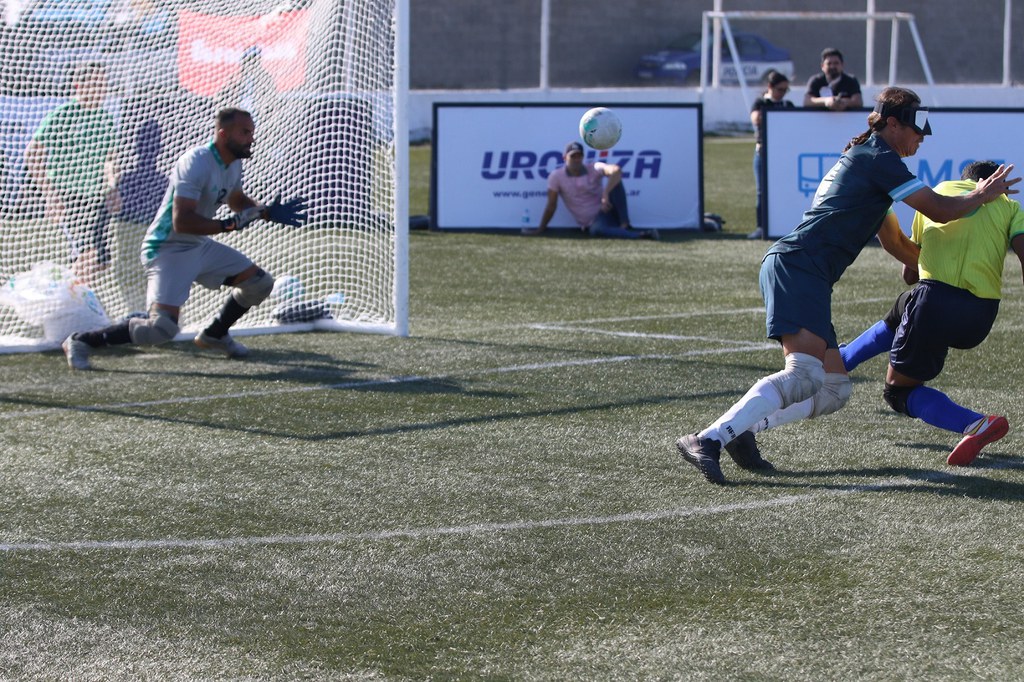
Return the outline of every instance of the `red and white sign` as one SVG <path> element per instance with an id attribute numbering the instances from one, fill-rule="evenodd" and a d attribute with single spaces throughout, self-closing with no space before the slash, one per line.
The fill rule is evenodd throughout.
<path id="1" fill-rule="evenodd" d="M 309 17 L 307 10 L 300 10 L 263 16 L 229 16 L 205 14 L 182 10 L 179 15 L 178 67 L 182 86 L 199 95 L 212 96 L 234 82 L 240 75 L 242 57 L 247 50 L 258 49 L 262 66 L 271 76 L 278 92 L 296 89 L 305 82 L 307 62 L 306 54 Z"/>

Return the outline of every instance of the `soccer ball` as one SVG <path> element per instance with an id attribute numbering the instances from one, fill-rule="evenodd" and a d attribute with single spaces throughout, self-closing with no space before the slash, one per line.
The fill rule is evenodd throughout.
<path id="1" fill-rule="evenodd" d="M 599 150 L 609 149 L 619 141 L 622 131 L 621 121 L 612 110 L 602 107 L 591 109 L 584 113 L 579 124 L 579 132 L 584 142 L 592 148 Z"/>
<path id="2" fill-rule="evenodd" d="M 304 294 L 304 287 L 299 278 L 294 276 L 284 275 L 276 280 L 271 295 L 274 299 L 281 301 L 290 301 L 300 299 Z"/>

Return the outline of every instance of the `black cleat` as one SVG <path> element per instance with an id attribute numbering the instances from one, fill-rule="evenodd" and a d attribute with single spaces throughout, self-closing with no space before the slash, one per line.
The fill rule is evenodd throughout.
<path id="1" fill-rule="evenodd" d="M 719 465 L 721 445 L 713 439 L 700 439 L 696 433 L 682 437 L 677 440 L 676 445 L 683 458 L 698 469 L 709 482 L 720 485 L 726 482 Z"/>
<path id="2" fill-rule="evenodd" d="M 738 466 L 747 470 L 774 470 L 774 466 L 770 461 L 763 459 L 756 442 L 754 435 L 751 431 L 745 431 L 725 446 L 726 451 Z"/>

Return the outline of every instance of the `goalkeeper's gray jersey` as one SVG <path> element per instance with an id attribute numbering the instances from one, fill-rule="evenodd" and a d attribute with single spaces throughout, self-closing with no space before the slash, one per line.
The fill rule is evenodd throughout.
<path id="1" fill-rule="evenodd" d="M 200 243 L 211 238 L 204 235 L 183 234 L 175 232 L 172 227 L 173 202 L 176 196 L 197 200 L 197 213 L 206 218 L 213 218 L 220 207 L 234 191 L 241 189 L 242 171 L 241 159 L 237 159 L 229 165 L 225 165 L 214 144 L 210 143 L 192 149 L 181 156 L 172 170 L 168 187 L 158 213 L 148 229 L 142 245 L 142 261 L 147 262 L 153 259 L 165 243 Z"/>

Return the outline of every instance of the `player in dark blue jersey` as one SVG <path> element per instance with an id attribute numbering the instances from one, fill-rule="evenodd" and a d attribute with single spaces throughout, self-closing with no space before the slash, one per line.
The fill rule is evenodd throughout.
<path id="1" fill-rule="evenodd" d="M 761 379 L 736 403 L 705 430 L 681 437 L 676 443 L 681 455 L 714 484 L 725 483 L 719 461 L 722 446 L 739 466 L 749 469 L 772 468 L 757 450 L 754 433 L 800 419 L 817 417 L 837 411 L 847 403 L 853 389 L 843 365 L 831 319 L 831 295 L 833 286 L 864 247 L 883 229 L 899 231 L 898 222 L 885 219 L 894 201 L 902 201 L 936 222 L 949 222 L 1004 194 L 1014 194 L 1018 178 L 1008 179 L 1013 166 L 1002 166 L 972 191 L 955 197 L 936 193 L 913 175 L 901 159 L 915 155 L 931 129 L 919 97 L 907 88 L 889 87 L 880 92 L 874 111 L 868 115 L 868 130 L 852 140 L 837 163 L 822 179 L 809 210 L 798 227 L 767 250 L 760 272 L 760 287 L 765 303 L 767 336 L 782 343 L 786 369 Z M 901 263 L 917 265 L 918 247 L 900 233 L 886 240 L 887 248 Z"/>

